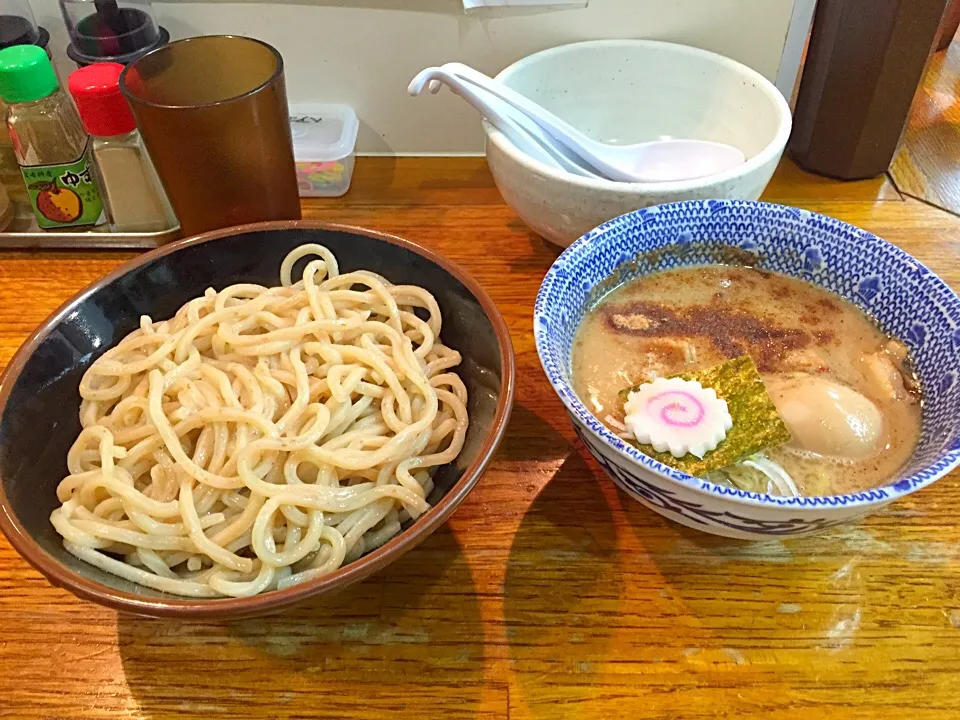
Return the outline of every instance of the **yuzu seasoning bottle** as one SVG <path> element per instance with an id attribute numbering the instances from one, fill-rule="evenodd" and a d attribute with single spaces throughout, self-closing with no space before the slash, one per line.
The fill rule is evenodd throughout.
<path id="1" fill-rule="evenodd" d="M 46 230 L 60 230 L 89 227 L 98 223 L 103 215 L 103 206 L 92 168 L 92 160 L 88 152 L 89 138 L 68 96 L 60 89 L 56 74 L 45 51 L 38 46 L 22 45 L 0 50 L 0 96 L 7 105 L 6 121 L 38 226 Z"/>

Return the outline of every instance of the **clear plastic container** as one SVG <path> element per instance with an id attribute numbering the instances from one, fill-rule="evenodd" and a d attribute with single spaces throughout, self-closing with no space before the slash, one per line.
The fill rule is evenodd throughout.
<path id="1" fill-rule="evenodd" d="M 355 159 L 355 147 L 359 124 L 356 114 L 351 107 L 341 104 L 299 104 L 290 106 L 290 118 L 300 197 L 336 197 L 344 195 L 350 187 Z"/>
<path id="2" fill-rule="evenodd" d="M 17 45 L 37 45 L 46 49 L 49 41 L 49 33 L 37 24 L 31 8 L 26 0 L 0 0 L 0 49 Z"/>
<path id="3" fill-rule="evenodd" d="M 60 0 L 61 9 L 71 42 L 67 49 L 68 56 L 81 67 L 100 62 L 116 62 L 126 65 L 147 52 L 169 42 L 169 33 L 157 23 L 151 0 Z"/>

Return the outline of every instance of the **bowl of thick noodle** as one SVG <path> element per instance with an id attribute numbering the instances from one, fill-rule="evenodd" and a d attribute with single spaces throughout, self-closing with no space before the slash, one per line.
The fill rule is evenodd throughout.
<path id="1" fill-rule="evenodd" d="M 438 256 L 405 240 L 357 229 L 304 223 L 268 223 L 220 231 L 170 245 L 135 259 L 79 293 L 48 318 L 14 356 L 0 384 L 0 526 L 12 545 L 53 583 L 85 598 L 125 611 L 157 616 L 226 617 L 267 613 L 361 579 L 389 564 L 440 526 L 478 481 L 503 435 L 512 403 L 515 365 L 508 331 L 494 304 L 475 280 Z"/>

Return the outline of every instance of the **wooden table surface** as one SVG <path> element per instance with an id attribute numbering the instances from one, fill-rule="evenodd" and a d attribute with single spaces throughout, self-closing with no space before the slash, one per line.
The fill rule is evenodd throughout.
<path id="1" fill-rule="evenodd" d="M 960 41 L 954 41 L 948 49 L 933 54 L 913 103 L 901 146 L 890 167 L 890 174 L 898 190 L 907 195 L 927 202 L 955 213 L 960 213 Z M 960 0 L 955 0 L 956 9 L 951 11 L 960 13 Z"/>
<path id="2" fill-rule="evenodd" d="M 903 718 L 915 720 L 960 718 L 960 483 L 955 475 L 861 522 L 811 539 L 755 544 L 704 535 L 670 523 L 620 494 L 576 442 L 559 403 L 541 372 L 531 333 L 531 310 L 539 282 L 558 251 L 531 233 L 501 200 L 481 159 L 363 160 L 358 164 L 354 187 L 344 200 L 308 203 L 306 216 L 394 232 L 431 247 L 464 266 L 488 289 L 509 323 L 518 359 L 516 404 L 506 438 L 488 472 L 446 527 L 384 572 L 333 597 L 317 599 L 282 616 L 236 622 L 189 624 L 121 616 L 52 588 L 0 538 L 0 718 L 476 718 L 566 720 L 669 718 Z M 960 288 L 960 219 L 899 195 L 885 179 L 844 185 L 811 177 L 784 163 L 765 196 L 851 221 L 903 247 Z M 59 302 L 127 257 L 119 253 L 0 253 L 0 367 L 26 336 Z"/>

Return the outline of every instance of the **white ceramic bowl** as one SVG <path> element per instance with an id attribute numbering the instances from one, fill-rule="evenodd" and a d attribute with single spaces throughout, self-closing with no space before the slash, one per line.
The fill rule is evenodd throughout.
<path id="1" fill-rule="evenodd" d="M 903 251 L 869 233 L 834 219 L 792 207 L 754 202 L 711 200 L 677 203 L 634 212 L 608 222 L 571 245 L 552 266 L 541 285 L 534 311 L 534 332 L 537 350 L 547 377 L 563 402 L 581 441 L 619 487 L 635 499 L 668 518 L 705 532 L 739 538 L 764 539 L 807 535 L 856 519 L 935 482 L 960 464 L 960 300 L 941 279 Z M 902 340 L 908 347 L 924 392 L 921 436 L 911 460 L 887 485 L 846 495 L 796 498 L 775 497 L 714 484 L 667 467 L 625 443 L 593 416 L 576 395 L 571 382 L 570 355 L 576 331 L 591 300 L 593 288 L 616 273 L 628 279 L 671 267 L 725 262 L 731 247 L 752 255 L 755 266 L 806 280 L 846 298 L 872 317 L 884 331 Z"/>
<path id="2" fill-rule="evenodd" d="M 730 171 L 698 180 L 663 183 L 621 183 L 576 177 L 538 162 L 515 147 L 504 135 L 485 122 L 488 164 L 503 198 L 533 230 L 562 247 L 609 219 L 640 208 L 670 202 L 695 199 L 757 199 L 769 181 L 782 154 L 791 129 L 791 117 L 788 104 L 775 86 L 755 71 L 735 61 L 707 51 L 676 44 L 646 40 L 601 40 L 561 46 L 528 56 L 504 69 L 496 78 L 550 110 L 594 139 L 624 145 L 670 137 L 709 140 L 732 144 L 743 151 L 748 162 Z"/>

